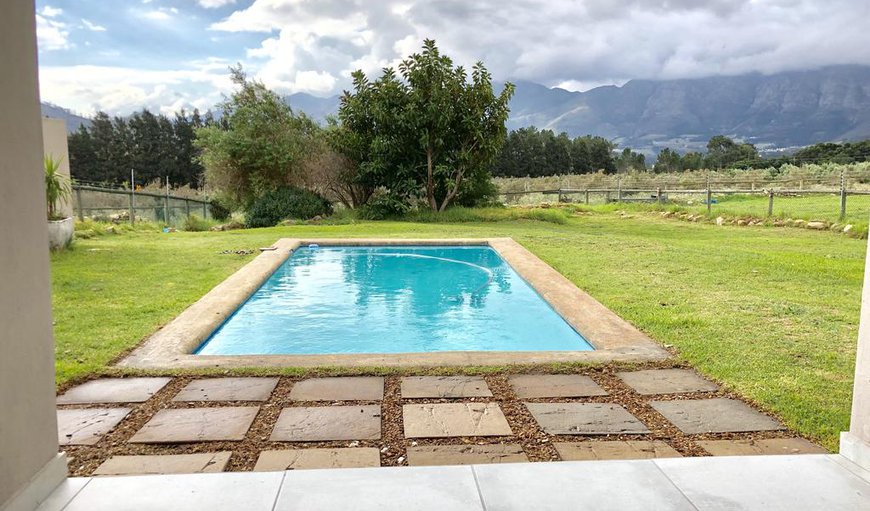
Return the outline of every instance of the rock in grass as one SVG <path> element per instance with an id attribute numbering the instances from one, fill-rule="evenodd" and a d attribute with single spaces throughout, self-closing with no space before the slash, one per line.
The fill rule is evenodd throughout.
<path id="1" fill-rule="evenodd" d="M 724 224 L 725 220 L 722 216 L 720 216 L 716 218 L 716 225 L 721 226 Z"/>
<path id="2" fill-rule="evenodd" d="M 825 222 L 817 221 L 811 221 L 806 224 L 806 227 L 809 229 L 819 230 L 823 230 L 827 228 L 827 226 Z"/>
<path id="3" fill-rule="evenodd" d="M 850 233 L 853 229 L 853 225 L 849 224 L 843 228 L 843 233 L 846 234 Z"/>

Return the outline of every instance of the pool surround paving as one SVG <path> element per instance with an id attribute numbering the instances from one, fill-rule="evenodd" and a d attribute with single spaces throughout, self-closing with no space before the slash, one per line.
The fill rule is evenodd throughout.
<path id="1" fill-rule="evenodd" d="M 668 359 L 670 355 L 665 349 L 596 300 L 511 238 L 401 239 L 342 238 L 314 239 L 282 238 L 206 294 L 117 363 L 121 367 L 148 369 L 268 367 L 308 367 L 331 366 L 358 367 L 411 367 L 534 364 L 561 362 L 608 362 L 617 361 L 636 362 Z M 268 355 L 195 355 L 195 350 L 241 306 L 290 256 L 294 250 L 311 244 L 326 246 L 490 246 L 571 326 L 596 349 L 589 351 L 451 351 L 416 353 L 364 354 Z"/>

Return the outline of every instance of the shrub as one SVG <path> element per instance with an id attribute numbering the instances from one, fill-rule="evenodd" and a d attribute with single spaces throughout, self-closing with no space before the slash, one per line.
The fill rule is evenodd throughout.
<path id="1" fill-rule="evenodd" d="M 212 218 L 218 221 L 223 222 L 230 218 L 231 212 L 230 208 L 223 201 L 219 199 L 212 199 L 209 203 L 209 210 Z"/>
<path id="2" fill-rule="evenodd" d="M 369 200 L 366 204 L 359 208 L 359 217 L 368 220 L 382 220 L 401 217 L 409 213 L 410 207 L 407 202 L 396 196 L 389 194 L 383 194 Z"/>
<path id="3" fill-rule="evenodd" d="M 332 213 L 332 207 L 328 200 L 314 192 L 291 186 L 285 186 L 268 192 L 253 202 L 246 212 L 246 222 L 249 227 L 268 227 L 276 225 L 282 220 L 290 218 L 307 220 L 316 216 L 328 215 Z"/>
<path id="4" fill-rule="evenodd" d="M 211 226 L 210 222 L 196 215 L 191 215 L 186 217 L 184 221 L 182 226 L 182 230 L 186 231 L 197 232 L 205 231 L 209 230 Z"/>

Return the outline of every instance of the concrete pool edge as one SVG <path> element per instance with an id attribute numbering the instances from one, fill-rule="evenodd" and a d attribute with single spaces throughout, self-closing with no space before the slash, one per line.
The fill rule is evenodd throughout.
<path id="1" fill-rule="evenodd" d="M 394 366 L 491 365 L 529 363 L 632 361 L 662 360 L 670 357 L 669 353 L 648 337 L 576 286 L 561 274 L 511 238 L 400 239 L 366 238 L 281 238 L 251 261 L 220 283 L 163 327 L 149 337 L 115 366 L 122 367 L 152 369 L 234 367 Z M 595 351 L 545 351 L 523 352 L 471 351 L 381 354 L 253 355 L 193 355 L 193 351 L 266 281 L 297 247 L 312 243 L 324 246 L 409 245 L 434 246 L 438 245 L 487 246 L 492 248 L 575 329 L 594 347 Z"/>

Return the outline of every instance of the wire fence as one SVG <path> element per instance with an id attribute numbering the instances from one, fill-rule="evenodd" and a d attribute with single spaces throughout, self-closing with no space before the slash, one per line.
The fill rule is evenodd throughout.
<path id="1" fill-rule="evenodd" d="M 72 200 L 74 213 L 79 220 L 87 218 L 103 221 L 122 222 L 151 221 L 171 225 L 178 225 L 193 214 L 205 219 L 211 219 L 211 212 L 207 201 L 172 195 L 126 189 L 116 189 L 78 184 L 72 186 L 73 191 Z"/>
<path id="2" fill-rule="evenodd" d="M 836 222 L 866 222 L 870 216 L 870 175 L 840 175 L 815 178 L 768 180 L 763 182 L 741 179 L 709 179 L 698 182 L 666 182 L 654 187 L 638 187 L 631 181 L 614 177 L 614 186 L 575 188 L 562 187 L 558 188 L 500 191 L 500 201 L 506 205 L 535 205 L 545 203 L 577 203 L 590 205 L 616 203 L 674 204 L 684 207 L 694 212 L 717 216 L 764 218 L 773 217 Z"/>

